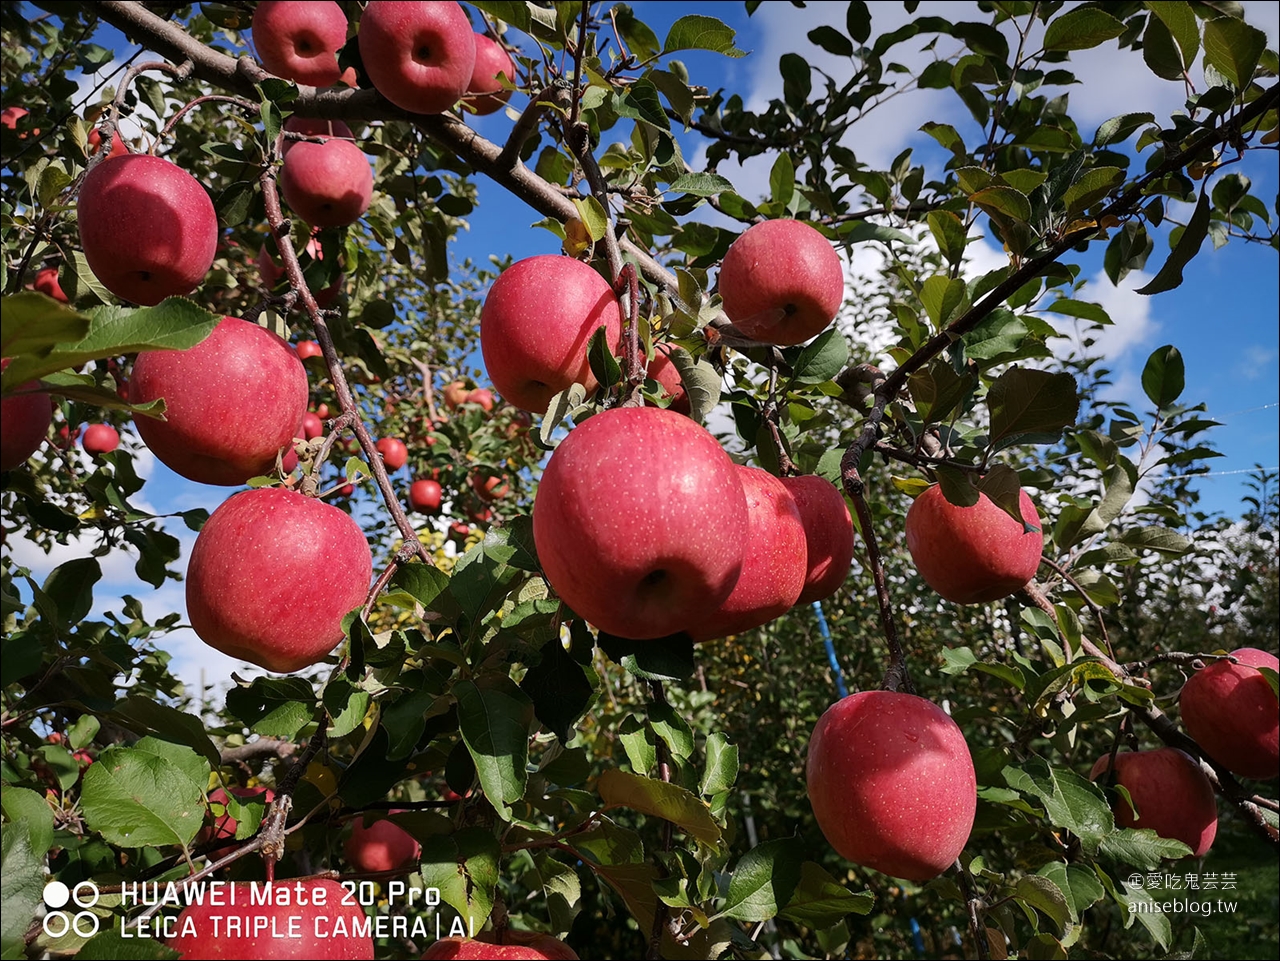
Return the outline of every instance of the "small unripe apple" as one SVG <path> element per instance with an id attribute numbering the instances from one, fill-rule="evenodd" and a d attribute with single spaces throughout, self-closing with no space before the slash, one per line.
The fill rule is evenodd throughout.
<path id="1" fill-rule="evenodd" d="M 376 448 L 382 457 L 385 468 L 389 471 L 395 471 L 407 464 L 408 454 L 407 446 L 397 438 L 384 438 L 377 441 Z"/>
<path id="2" fill-rule="evenodd" d="M 415 867 L 421 851 L 418 841 L 403 828 L 391 820 L 381 818 L 366 825 L 362 819 L 354 822 L 351 834 L 344 846 L 344 856 L 357 870 L 367 873 L 387 872 Z"/>
<path id="3" fill-rule="evenodd" d="M 52 409 L 50 395 L 44 392 L 14 393 L 0 400 L 0 471 L 9 471 L 26 462 L 47 438 L 52 419 Z M 22 385 L 20 389 L 25 390 L 38 385 L 33 381 Z M 0 365 L 0 371 L 9 365 L 11 359 L 5 358 Z"/>
<path id="4" fill-rule="evenodd" d="M 165 422 L 139 415 L 133 421 L 143 442 L 172 470 L 201 484 L 236 485 L 273 470 L 278 452 L 293 440 L 306 407 L 308 390 L 305 370 L 287 343 L 272 331 L 246 320 L 224 317 L 208 338 L 189 350 L 146 351 L 137 355 L 129 395 L 134 404 L 165 398 Z"/>
<path id="5" fill-rule="evenodd" d="M 55 300 L 64 303 L 69 303 L 69 299 L 61 288 L 57 268 L 44 268 L 36 273 L 32 286 L 32 289 L 43 293 Z"/>
<path id="6" fill-rule="evenodd" d="M 118 448 L 120 440 L 118 432 L 111 426 L 106 424 L 92 424 L 85 430 L 82 440 L 82 446 L 86 453 L 95 456 L 113 451 Z"/>
<path id="7" fill-rule="evenodd" d="M 618 301 L 609 284 L 585 263 L 560 255 L 539 255 L 516 262 L 497 279 L 487 295 L 481 312 L 480 335 L 485 367 L 493 384 L 506 401 L 532 413 L 545 413 L 552 397 L 574 383 L 583 384 L 589 394 L 598 386 L 587 357 L 587 346 L 596 329 L 605 327 L 607 345 L 616 355 L 621 339 L 621 315 Z"/>
<path id="8" fill-rule="evenodd" d="M 421 957 L 422 961 L 576 961 L 579 957 L 567 944 L 547 934 L 519 931 L 508 928 L 499 935 L 495 933 L 484 933 L 475 939 L 453 937 L 438 939 Z"/>
<path id="9" fill-rule="evenodd" d="M 844 298 L 844 274 L 840 259 L 829 241 L 813 227 L 802 221 L 784 219 L 761 222 L 750 226 L 729 248 L 721 266 L 718 285 L 726 315 L 748 338 L 778 345 L 800 344 L 821 332 L 832 322 Z"/>
<path id="10" fill-rule="evenodd" d="M 402 0 L 380 0 L 367 6 L 361 18 L 358 41 L 364 68 L 377 91 L 390 102 L 411 113 L 432 114 L 448 110 L 464 95 L 471 79 L 476 57 L 475 37 L 467 17 L 458 3 L 452 1 L 427 3 Z"/>
<path id="11" fill-rule="evenodd" d="M 958 726 L 941 708 L 924 698 L 897 692 L 869 691 L 852 694 L 831 705 L 819 720 L 809 745 L 806 772 L 807 789 L 817 823 L 836 852 L 850 861 L 894 877 L 923 882 L 942 873 L 958 858 L 969 836 L 976 812 L 976 776 L 968 746 Z"/>
<path id="12" fill-rule="evenodd" d="M 1256 648 L 1243 648 L 1231 652 L 1239 663 L 1222 660 L 1210 663 L 1192 675 L 1183 686 L 1180 698 L 1181 715 L 1187 732 L 1211 758 L 1239 776 L 1267 780 L 1280 776 L 1280 705 L 1267 680 L 1258 669 L 1264 667 L 1280 671 L 1280 662 L 1275 655 Z"/>
<path id="13" fill-rule="evenodd" d="M 315 227 L 342 227 L 356 222 L 367 210 L 371 200 L 373 180 L 369 162 L 358 146 L 346 140 L 333 139 L 324 143 L 294 142 L 283 162 L 280 175 L 280 189 L 288 206 L 307 223 Z"/>
<path id="14" fill-rule="evenodd" d="M 516 79 L 516 68 L 513 60 L 503 45 L 484 34 L 475 34 L 475 61 L 472 75 L 467 88 L 468 95 L 465 102 L 477 115 L 489 115 L 501 110 L 511 97 L 512 91 L 504 88 L 498 77 L 503 73 L 511 83 Z"/>
<path id="15" fill-rule="evenodd" d="M 146 306 L 159 304 L 165 297 L 190 293 L 205 277 L 213 261 L 217 246 L 218 230 L 216 214 L 208 194 L 194 177 L 167 160 L 146 154 L 129 154 L 100 162 L 86 175 L 79 193 L 77 215 L 81 244 L 90 268 L 107 289 L 123 299 Z"/>
<path id="16" fill-rule="evenodd" d="M 306 3 L 290 2 L 286 0 L 263 0 L 255 6 L 251 28 L 254 45 L 264 68 L 277 76 L 303 84 L 321 87 L 331 86 L 339 80 L 341 72 L 337 62 L 337 53 L 346 42 L 347 22 L 340 6 L 332 0 L 310 0 Z"/>
<path id="17" fill-rule="evenodd" d="M 538 555 L 550 584 L 575 613 L 606 632 L 628 638 L 657 638 L 675 634 L 729 597 L 742 571 L 750 522 L 738 470 L 711 434 L 688 418 L 667 410 L 642 407 L 609 409 L 578 425 L 550 456 L 534 501 L 533 526 Z"/>
<path id="18" fill-rule="evenodd" d="M 804 526 L 807 563 L 805 586 L 796 603 L 809 603 L 829 597 L 841 586 L 849 573 L 854 549 L 854 527 L 848 507 L 842 494 L 829 482 L 816 474 L 781 478 L 782 483 L 794 497 Z"/>
<path id="19" fill-rule="evenodd" d="M 436 480 L 426 479 L 420 479 L 415 481 L 410 485 L 409 498 L 411 509 L 421 513 L 435 513 L 440 509 L 442 498 L 442 487 Z"/>
<path id="20" fill-rule="evenodd" d="M 335 507 L 283 488 L 259 488 L 235 494 L 215 510 L 198 535 L 191 553 L 186 584 L 187 612 L 193 629 L 203 641 L 221 652 L 279 673 L 295 672 L 320 661 L 343 639 L 342 617 L 364 602 L 372 574 L 371 550 L 360 528 L 349 515 Z"/>
<path id="21" fill-rule="evenodd" d="M 1197 763 L 1181 751 L 1167 747 L 1156 750 L 1118 753 L 1115 758 L 1115 781 L 1129 793 L 1132 805 L 1119 796 L 1112 806 L 1120 827 L 1153 829 L 1160 837 L 1182 841 L 1192 849 L 1192 856 L 1201 857 L 1208 851 L 1216 835 L 1217 809 L 1213 788 Z M 1107 774 L 1110 755 L 1098 759 L 1090 773 L 1091 780 L 1098 780 Z"/>
<path id="22" fill-rule="evenodd" d="M 656 346 L 654 359 L 650 362 L 646 370 L 646 377 L 659 382 L 665 395 L 671 399 L 666 409 L 687 415 L 691 414 L 691 404 L 680 377 L 679 372 L 671 358 L 671 345 L 661 344 Z"/>
<path id="23" fill-rule="evenodd" d="M 306 340 L 298 343 L 295 349 L 300 360 L 306 360 L 312 357 L 323 357 L 323 352 L 321 346 L 315 340 Z"/>
<path id="24" fill-rule="evenodd" d="M 1024 587 L 1035 575 L 1044 548 L 1040 517 L 1026 491 L 1020 491 L 1020 510 L 1029 532 L 981 492 L 977 503 L 967 508 L 947 502 L 940 486 L 934 485 L 916 498 L 908 512 L 905 527 L 907 545 L 915 566 L 928 585 L 945 599 L 964 605 L 1002 599 Z"/>

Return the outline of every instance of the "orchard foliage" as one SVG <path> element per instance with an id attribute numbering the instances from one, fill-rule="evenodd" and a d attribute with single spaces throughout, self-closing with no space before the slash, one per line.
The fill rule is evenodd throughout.
<path id="1" fill-rule="evenodd" d="M 783 95 L 758 112 L 681 58 L 745 56 L 729 26 L 701 13 L 679 17 L 662 37 L 625 4 L 475 2 L 464 7 L 474 27 L 506 40 L 516 59 L 509 140 L 493 144 L 468 127 L 468 110 L 414 117 L 385 101 L 368 83 L 356 38 L 360 3 L 340 4 L 351 24 L 338 66 L 354 70 L 360 89 L 303 87 L 268 74 L 249 56 L 250 3 L 157 4 L 3 4 L 3 350 L 6 399 L 36 379 L 57 403 L 50 437 L 30 461 L 3 476 L 3 956 L 125 951 L 116 934 L 52 939 L 32 923 L 46 878 L 100 883 L 102 916 L 127 914 L 111 886 L 208 874 L 211 850 L 235 879 L 361 873 L 343 858 L 343 840 L 368 812 L 386 811 L 421 844 L 418 877 L 464 917 L 564 936 L 582 955 L 685 958 L 911 954 L 907 919 L 928 915 L 931 953 L 951 926 L 979 957 L 1202 950 L 1203 932 L 1138 907 L 1153 896 L 1129 879 L 1189 853 L 1186 845 L 1116 823 L 1107 785 L 1088 780 L 1092 762 L 1123 743 L 1197 751 L 1168 710 L 1194 655 L 1276 645 L 1276 477 L 1263 475 L 1241 525 L 1199 513 L 1193 479 L 1213 454 L 1209 413 L 1184 397 L 1184 363 L 1174 345 L 1153 352 L 1141 377 L 1148 409 L 1098 400 L 1108 372 L 1065 334 L 1117 323 L 1083 286 L 1076 255 L 1097 246 L 1112 281 L 1149 266 L 1148 296 L 1174 290 L 1205 240 L 1278 244 L 1274 213 L 1236 164 L 1249 150 L 1276 148 L 1277 56 L 1231 2 L 954 4 L 885 33 L 861 0 L 807 39 L 852 65 L 845 82 L 813 69 L 801 48 L 779 59 Z M 844 487 L 859 528 L 855 571 L 825 607 L 839 667 L 853 689 L 909 689 L 945 706 L 965 734 L 977 771 L 978 820 L 956 868 L 924 886 L 898 883 L 841 859 L 821 835 L 802 787 L 808 736 L 836 693 L 816 621 L 804 604 L 760 630 L 695 646 L 684 636 L 639 643 L 596 633 L 559 602 L 540 572 L 529 513 L 543 462 L 573 421 L 664 393 L 643 371 L 657 344 L 673 354 L 697 420 L 717 429 L 735 457 L 778 474 L 819 473 Z M 176 524 L 199 531 L 210 510 L 159 518 L 144 509 L 133 419 L 163 416 L 163 401 L 131 405 L 126 387 L 136 352 L 198 344 L 227 313 L 324 348 L 305 363 L 326 432 L 297 448 L 305 479 L 282 469 L 249 483 L 317 489 L 359 521 L 374 551 L 375 590 L 346 620 L 346 641 L 324 667 L 239 682 L 209 710 L 170 673 L 165 635 L 181 617 L 155 614 L 145 591 L 182 578 Z M 613 284 L 627 320 L 620 357 L 598 336 L 587 353 L 600 392 L 565 389 L 540 420 L 474 393 L 482 296 L 507 261 L 457 262 L 448 253 L 488 178 Z M 213 267 L 195 293 L 140 309 L 121 304 L 90 272 L 77 236 L 77 188 L 123 117 L 143 129 L 131 151 L 156 151 L 208 189 L 221 229 Z M 715 270 L 748 225 L 776 217 L 806 220 L 844 254 L 874 249 L 882 268 L 828 329 L 807 343 L 780 348 L 751 341 L 724 319 Z M 980 491 L 1016 520 L 1023 488 L 1038 505 L 1046 546 L 1037 581 L 1003 602 L 961 608 L 936 598 L 910 567 L 902 524 L 911 498 L 936 480 L 952 504 L 973 504 Z M 316 233 L 280 206 L 281 127 L 291 115 L 345 120 L 373 167 L 373 200 L 358 223 Z M 1186 112 L 1165 118 L 1125 108 L 1095 131 L 1079 129 L 1063 89 L 1073 83 L 1073 52 L 1137 48 L 1154 75 L 1187 87 Z M 955 112 L 922 127 L 950 157 L 900 155 L 882 170 L 857 155 L 858 120 L 909 86 L 953 91 Z M 1207 759 L 1226 829 L 1276 839 L 1275 804 Z M 91 616 L 102 555 L 127 546 L 142 584 L 120 609 Z M 90 548 L 37 583 L 7 550 L 16 539 Z M 87 422 L 120 428 L 121 446 L 90 460 L 77 454 L 76 431 Z M 1004 247 L 1008 263 L 978 276 L 966 271 L 966 249 L 983 232 Z M 409 482 L 425 477 L 444 489 L 441 516 L 406 513 Z M 766 197 L 734 189 L 739 160 L 770 165 Z M 408 444 L 408 468 L 388 476 L 374 445 L 393 436 Z M 28 288 L 42 268 L 56 268 L 66 306 Z M 391 939 L 378 957 L 416 957 L 426 945 Z M 238 849 L 200 827 L 231 815 Z M 86 96 L 77 78 L 128 57 Z M 273 804 L 226 788 L 271 785 Z M 934 53 L 918 71 L 897 61 L 920 48 Z"/>

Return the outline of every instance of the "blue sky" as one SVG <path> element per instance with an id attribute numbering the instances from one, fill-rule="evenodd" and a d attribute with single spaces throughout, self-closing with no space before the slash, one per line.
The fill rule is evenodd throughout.
<path id="1" fill-rule="evenodd" d="M 1101 274 L 1102 243 L 1078 259 L 1090 284 L 1079 297 L 1104 303 L 1117 322 L 1099 341 L 1117 381 L 1109 395 L 1145 408 L 1138 379 L 1147 354 L 1156 347 L 1170 342 L 1181 349 L 1187 364 L 1186 402 L 1206 402 L 1210 416 L 1225 423 L 1210 439 L 1225 455 L 1214 463 L 1215 474 L 1199 481 L 1203 508 L 1237 514 L 1244 478 L 1235 471 L 1276 464 L 1280 420 L 1278 407 L 1277 257 L 1271 249 L 1234 241 L 1220 251 L 1204 250 L 1187 271 L 1185 284 L 1173 292 L 1147 299 L 1131 291 L 1145 280 L 1135 274 L 1118 290 Z M 843 28 L 846 2 L 811 2 L 803 11 L 783 2 L 765 2 L 750 19 L 739 3 L 635 3 L 636 12 L 661 37 L 677 16 L 695 12 L 718 16 L 739 31 L 738 45 L 751 55 L 737 60 L 710 54 L 682 54 L 693 80 L 741 94 L 751 108 L 761 109 L 782 90 L 776 64 L 781 53 L 796 51 L 838 79 L 849 76 L 850 65 L 810 44 L 805 34 L 825 21 Z M 1071 89 L 1072 112 L 1086 135 L 1115 113 L 1149 109 L 1161 120 L 1183 105 L 1183 86 L 1154 78 L 1137 55 L 1118 54 L 1113 46 L 1072 58 L 1078 74 L 1090 80 Z M 928 119 L 953 123 L 971 143 L 979 133 L 953 92 L 916 91 L 871 114 L 854 129 L 849 144 L 865 162 L 883 167 L 907 144 L 932 175 L 940 175 L 946 156 L 918 127 Z M 477 178 L 480 202 L 466 231 L 458 236 L 450 256 L 485 261 L 490 254 L 525 256 L 559 251 L 559 241 L 548 231 L 526 227 L 542 217 L 485 179 Z M 139 472 L 151 478 L 141 501 L 160 514 L 199 505 L 211 509 L 233 491 L 188 483 L 157 463 L 144 448 L 139 457 Z M 157 592 L 143 589 L 132 573 L 132 560 L 119 552 L 105 559 L 98 609 L 117 605 L 120 593 L 143 596 L 149 618 L 183 608 L 182 585 L 170 584 Z M 203 666 L 211 682 L 227 677 L 235 662 L 209 650 L 185 630 L 165 646 L 175 652 L 180 673 L 194 685 Z M 770 158 L 738 168 L 726 163 L 720 169 L 748 199 L 766 193 Z M 1262 198 L 1274 196 L 1279 182 L 1274 153 L 1251 155 L 1243 166 Z M 49 558 L 19 547 L 14 553 L 41 576 L 58 563 L 83 553 L 87 545 L 75 544 Z M 501 112 L 474 121 L 483 135 L 501 143 L 510 129 L 512 120 Z M 871 3 L 876 33 L 906 19 L 900 4 Z M 1274 11 L 1250 2 L 1248 17 L 1268 32 L 1272 48 L 1277 43 Z M 1003 262 L 1003 254 L 988 244 L 979 244 L 974 270 L 987 270 Z M 896 60 L 919 63 L 924 38 L 897 47 Z M 957 5 L 924 3 L 918 12 L 956 17 Z M 683 138 L 686 158 L 697 167 L 701 157 L 696 136 Z M 184 561 L 195 536 L 176 522 L 169 529 L 183 541 Z M 128 55 L 119 35 L 111 31 L 95 40 Z M 1147 273 L 1157 270 L 1168 248 L 1159 237 Z"/>

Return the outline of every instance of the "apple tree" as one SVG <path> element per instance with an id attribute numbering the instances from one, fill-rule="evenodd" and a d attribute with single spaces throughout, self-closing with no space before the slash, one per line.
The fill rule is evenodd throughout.
<path id="1" fill-rule="evenodd" d="M 1109 373 L 1090 336 L 1117 323 L 1082 283 L 1082 258 L 1100 253 L 1111 283 L 1151 264 L 1147 297 L 1174 291 L 1203 246 L 1280 245 L 1271 208 L 1242 169 L 1277 142 L 1277 56 L 1235 3 L 980 2 L 881 21 L 883 7 L 853 0 L 776 64 L 783 92 L 761 109 L 721 84 L 714 58 L 744 58 L 731 26 L 699 12 L 654 29 L 625 3 L 154 3 L 4 4 L 3 145 L 3 910 L 3 956 L 178 957 L 215 949 L 146 935 L 181 906 L 128 902 L 135 882 L 316 878 L 370 892 L 365 913 L 406 923 L 365 937 L 350 956 L 416 957 L 461 917 L 465 934 L 551 956 L 668 957 L 1146 954 L 1204 950 L 1206 931 L 1162 911 L 1142 879 L 1209 850 L 1215 833 L 1277 842 L 1277 802 L 1254 781 L 1276 777 L 1276 477 L 1264 473 L 1241 525 L 1199 512 L 1192 478 L 1212 455 L 1210 413 L 1185 395 L 1185 363 L 1176 345 L 1152 352 L 1141 377 L 1146 406 L 1105 399 Z M 1073 53 L 1138 50 L 1154 76 L 1187 89 L 1186 112 L 1159 118 L 1116 93 L 1116 116 L 1090 132 L 1072 120 Z M 185 620 L 147 597 L 178 582 L 203 642 L 265 668 L 208 702 L 174 676 L 165 638 Z M 952 108 L 921 128 L 939 147 L 876 168 L 858 153 L 859 121 L 912 89 L 948 91 Z M 453 257 L 483 191 L 563 247 L 554 257 Z M 47 881 L 97 884 L 97 933 L 49 932 L 42 892 Z M 212 484 L 207 505 L 159 514 L 137 463 L 144 449 L 181 474 Z M 126 551 L 141 583 L 112 610 L 94 602 L 105 559 Z M 68 558 L 39 579 L 12 556 L 17 541 Z M 828 76 L 805 58 L 816 49 L 848 60 L 847 77 Z M 279 364 L 232 362 L 242 336 Z M 1001 248 L 998 265 L 974 266 L 982 234 Z M 478 116 L 506 117 L 503 140 L 481 136 Z M 820 541 L 836 573 L 813 588 Z M 855 287 L 845 275 L 853 258 L 876 265 Z"/>

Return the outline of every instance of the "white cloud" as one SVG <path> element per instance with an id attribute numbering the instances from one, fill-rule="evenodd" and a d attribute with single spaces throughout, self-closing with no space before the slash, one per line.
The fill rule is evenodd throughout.
<path id="1" fill-rule="evenodd" d="M 1255 380 L 1273 369 L 1280 352 L 1273 348 L 1265 348 L 1256 344 L 1245 347 L 1242 358 L 1235 365 L 1235 372 L 1239 377 L 1249 380 Z"/>

